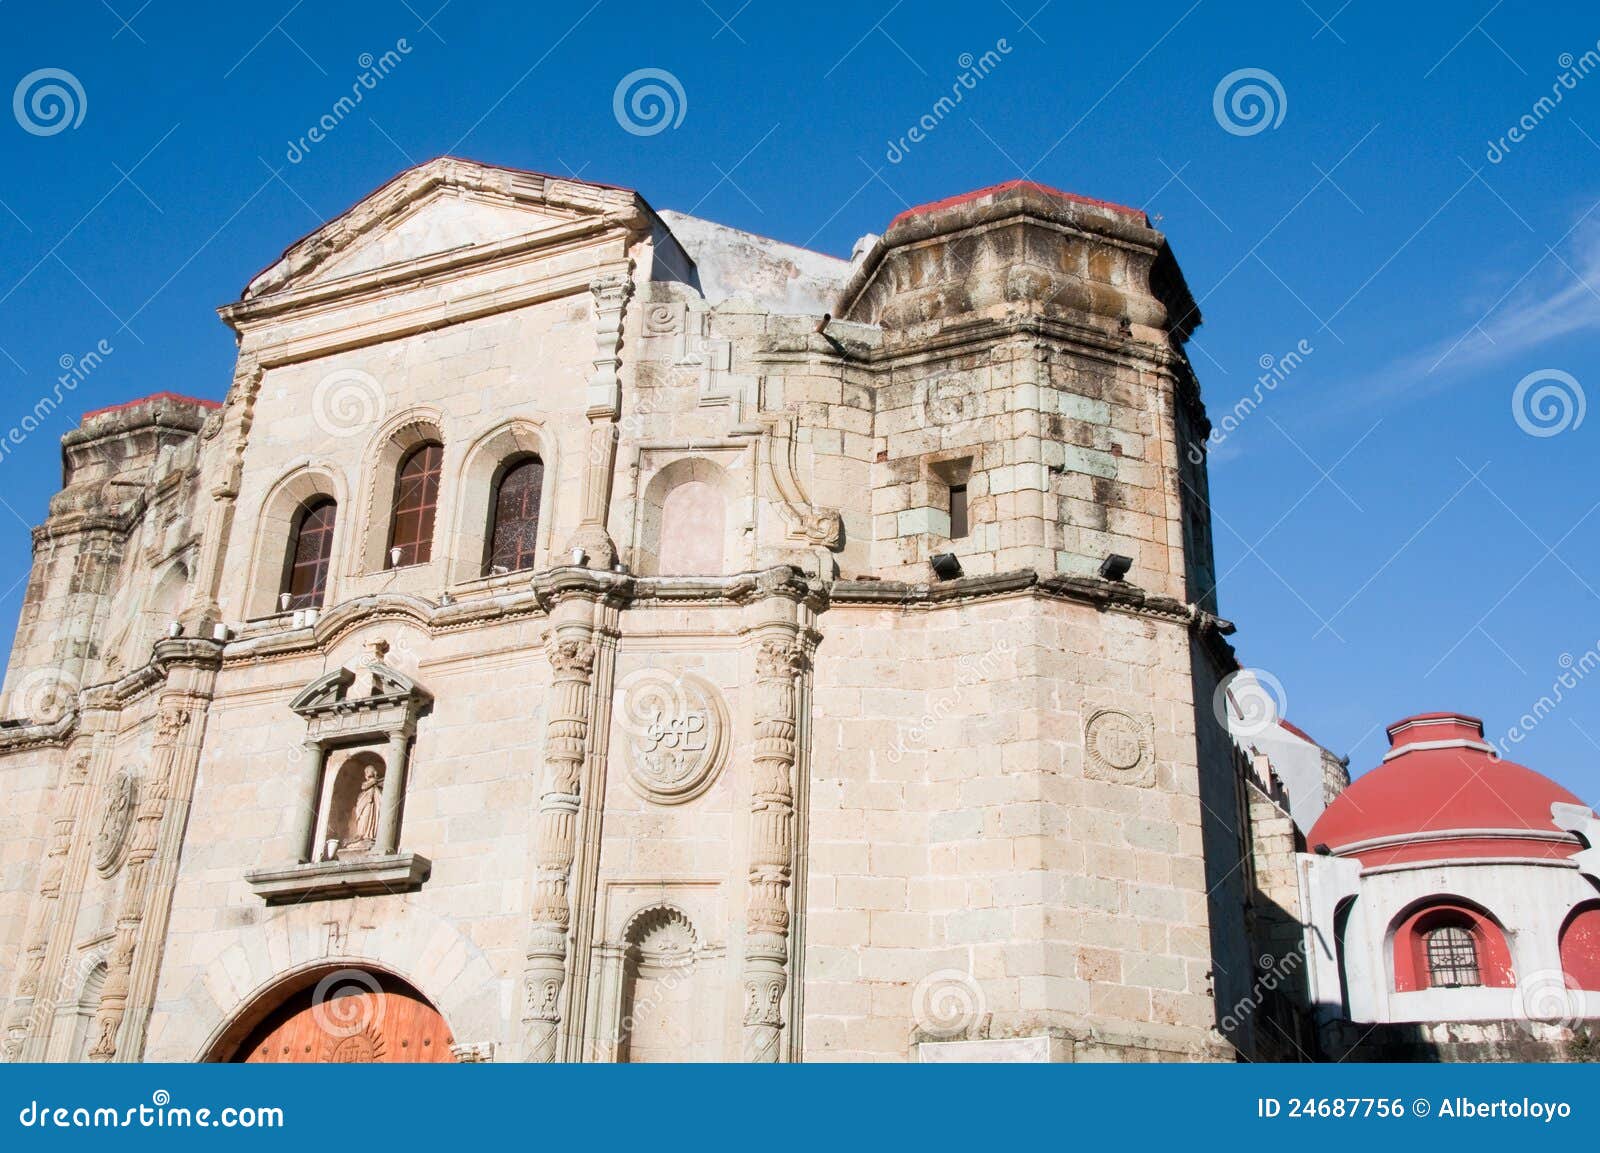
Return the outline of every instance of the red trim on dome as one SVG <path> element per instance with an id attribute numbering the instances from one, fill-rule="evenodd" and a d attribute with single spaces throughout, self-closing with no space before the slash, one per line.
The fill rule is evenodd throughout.
<path id="1" fill-rule="evenodd" d="M 892 219 L 888 227 L 892 228 L 913 217 L 934 212 L 993 195 L 997 195 L 1015 189 L 1028 188 L 1056 198 L 1109 210 L 1144 221 L 1147 215 L 1141 210 L 1116 203 L 1087 197 L 1063 191 L 1034 181 L 1017 179 L 912 207 L 901 212 Z"/>
<path id="2" fill-rule="evenodd" d="M 1392 838 L 1406 838 L 1406 844 L 1359 849 L 1355 854 L 1367 867 L 1418 860 L 1521 857 L 1544 860 L 1568 858 L 1581 849 L 1577 840 L 1554 823 L 1550 808 L 1557 803 L 1589 808 L 1572 793 L 1530 768 L 1495 758 L 1483 743 L 1481 720 L 1463 714 L 1437 713 L 1408 717 L 1390 726 L 1397 754 L 1356 780 L 1325 810 L 1307 834 L 1308 845 L 1325 844 L 1337 853 L 1349 846 Z M 1491 831 L 1515 834 L 1512 838 L 1472 838 L 1470 834 Z M 1464 833 L 1467 837 L 1432 837 L 1431 833 Z M 1438 747 L 1422 747 L 1434 741 L 1460 742 Z"/>
<path id="3" fill-rule="evenodd" d="M 81 420 L 85 421 L 109 413 L 132 408 L 164 399 L 179 403 L 196 405 L 207 408 L 214 409 L 221 407 L 221 402 L 200 398 L 191 397 L 168 391 L 161 391 L 131 401 L 95 409 L 84 413 Z"/>

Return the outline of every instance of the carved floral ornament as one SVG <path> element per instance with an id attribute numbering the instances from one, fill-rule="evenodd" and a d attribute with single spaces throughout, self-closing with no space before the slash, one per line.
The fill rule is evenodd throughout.
<path id="1" fill-rule="evenodd" d="M 631 674 L 617 687 L 622 703 L 618 713 L 626 741 L 629 782 L 646 800 L 665 805 L 684 803 L 704 793 L 716 779 L 726 759 L 729 727 L 727 710 L 719 690 L 697 674 L 650 668 Z"/>
<path id="2" fill-rule="evenodd" d="M 93 843 L 93 862 L 97 871 L 106 878 L 114 875 L 121 866 L 135 807 L 137 786 L 135 777 L 131 771 L 124 769 L 109 780 L 104 788 L 102 810 Z"/>

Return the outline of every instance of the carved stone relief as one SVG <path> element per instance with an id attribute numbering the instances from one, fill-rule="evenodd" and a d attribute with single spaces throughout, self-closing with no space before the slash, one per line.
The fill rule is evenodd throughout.
<path id="1" fill-rule="evenodd" d="M 114 875 L 121 866 L 136 801 L 136 777 L 128 770 L 123 770 L 114 776 L 105 786 L 102 812 L 95 836 L 93 848 L 93 862 L 97 871 L 106 878 Z"/>
<path id="2" fill-rule="evenodd" d="M 651 668 L 638 671 L 623 680 L 618 689 L 622 701 L 618 714 L 624 732 L 629 783 L 646 799 L 662 805 L 680 804 L 701 795 L 715 780 L 725 763 L 728 740 L 728 715 L 719 690 L 696 674 Z"/>
<path id="3" fill-rule="evenodd" d="M 1124 711 L 1106 708 L 1092 712 L 1085 724 L 1085 776 L 1143 787 L 1151 786 L 1155 781 L 1153 744 L 1148 723 Z"/>

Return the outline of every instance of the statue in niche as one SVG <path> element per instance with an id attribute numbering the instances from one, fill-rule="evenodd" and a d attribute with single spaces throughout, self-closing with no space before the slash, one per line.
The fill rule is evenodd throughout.
<path id="1" fill-rule="evenodd" d="M 381 780 L 376 766 L 369 764 L 363 767 L 363 777 L 351 816 L 349 834 L 343 848 L 352 852 L 368 852 L 374 847 L 376 837 L 381 786 Z"/>

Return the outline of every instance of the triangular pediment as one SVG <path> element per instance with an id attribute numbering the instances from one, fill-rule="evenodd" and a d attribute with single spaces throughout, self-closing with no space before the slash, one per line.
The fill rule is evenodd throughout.
<path id="1" fill-rule="evenodd" d="M 411 169 L 286 250 L 282 258 L 251 281 L 244 294 L 245 301 L 345 281 L 357 286 L 369 277 L 479 250 L 490 251 L 506 242 L 545 233 L 556 234 L 585 218 L 608 217 L 640 223 L 648 211 L 636 194 L 628 190 L 443 157 Z"/>
<path id="2" fill-rule="evenodd" d="M 313 681 L 295 697 L 290 706 L 293 711 L 308 718 L 332 712 L 339 712 L 408 701 L 419 706 L 431 700 L 431 695 L 413 679 L 381 662 L 370 661 L 355 667 L 341 667 Z"/>

